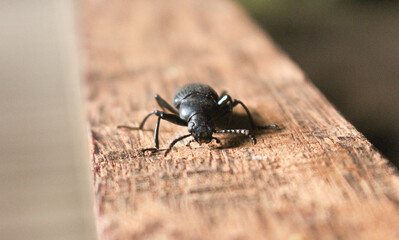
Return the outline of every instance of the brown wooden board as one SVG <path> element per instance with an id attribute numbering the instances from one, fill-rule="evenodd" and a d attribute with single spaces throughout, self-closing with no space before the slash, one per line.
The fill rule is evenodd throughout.
<path id="1" fill-rule="evenodd" d="M 92 142 L 92 164 L 98 232 L 100 239 L 342 239 L 399 239 L 399 179 L 396 171 L 351 124 L 347 122 L 309 81 L 303 73 L 246 15 L 242 9 L 230 1 L 198 1 L 184 0 L 162 1 L 99 1 L 81 0 L 79 20 L 84 57 L 84 69 L 88 87 L 87 112 Z M 152 110 L 159 109 L 153 97 L 156 92 L 170 101 L 177 86 L 192 82 L 202 82 L 210 85 L 220 92 L 225 89 L 235 98 L 245 102 L 259 124 L 275 123 L 285 128 L 280 131 L 265 131 L 257 134 L 258 143 L 254 145 L 246 138 L 235 136 L 222 136 L 222 144 L 184 146 L 186 142 L 178 144 L 166 158 L 162 154 L 142 155 L 140 149 L 154 146 L 152 131 L 130 131 L 117 129 L 118 125 L 138 126 L 145 115 Z M 174 138 L 187 133 L 187 128 L 161 122 L 161 148 L 165 148 Z M 245 124 L 240 117 L 243 112 L 238 106 L 236 124 Z M 155 118 L 148 122 L 146 129 L 154 129 Z"/>

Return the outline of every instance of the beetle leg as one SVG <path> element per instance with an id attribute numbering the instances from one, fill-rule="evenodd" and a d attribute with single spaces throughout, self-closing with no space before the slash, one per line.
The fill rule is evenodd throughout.
<path id="1" fill-rule="evenodd" d="M 151 152 L 151 154 L 156 152 L 160 150 L 156 148 L 144 148 L 146 149 L 141 149 L 142 154 L 143 153 L 147 152 Z"/>
<path id="2" fill-rule="evenodd" d="M 179 114 L 177 110 L 171 106 L 171 105 L 160 96 L 157 93 L 154 97 L 156 100 L 158 104 L 163 110 L 167 109 L 168 110 L 172 113 L 177 115 Z"/>
<path id="3" fill-rule="evenodd" d="M 159 132 L 160 120 L 162 119 L 178 125 L 185 126 L 187 126 L 187 122 L 181 119 L 177 116 L 172 114 L 168 114 L 163 112 L 158 111 L 154 111 L 148 115 L 147 118 L 145 118 L 140 126 L 140 128 L 142 128 L 146 119 L 152 114 L 154 114 L 158 116 L 157 124 L 156 124 L 154 132 L 155 147 L 158 149 L 159 149 Z"/>
<path id="4" fill-rule="evenodd" d="M 250 122 L 251 126 L 252 129 L 256 129 L 256 126 L 250 113 L 248 109 L 245 105 L 245 104 L 238 100 L 232 100 L 231 96 L 227 95 L 222 95 L 218 102 L 218 105 L 221 110 L 224 114 L 227 113 L 231 114 L 229 116 L 228 125 L 226 126 L 229 126 L 231 119 L 233 108 L 237 106 L 238 104 L 242 105 L 246 112 Z"/>
<path id="5" fill-rule="evenodd" d="M 126 128 L 130 130 L 142 130 L 144 126 L 145 123 L 150 116 L 155 115 L 159 117 L 164 120 L 168 121 L 177 125 L 183 126 L 187 126 L 187 122 L 184 120 L 180 119 L 180 117 L 176 115 L 172 114 L 165 113 L 157 110 L 150 112 L 142 121 L 139 127 L 133 127 L 121 125 L 117 127 L 120 128 Z"/>
<path id="6" fill-rule="evenodd" d="M 154 115 L 158 116 L 158 119 L 155 128 L 154 132 L 155 148 L 159 150 L 159 132 L 160 120 L 162 119 L 181 126 L 187 126 L 187 122 L 184 120 L 180 119 L 180 117 L 176 115 L 172 114 L 169 114 L 156 110 L 148 114 L 143 120 L 138 128 L 131 127 L 125 126 L 118 126 L 118 128 L 127 128 L 131 130 L 142 130 L 144 126 L 145 123 L 150 116 Z"/>
<path id="7" fill-rule="evenodd" d="M 226 95 L 227 95 L 227 91 L 225 90 L 223 90 L 220 95 L 220 98 L 218 99 L 220 99 Z"/>
<path id="8" fill-rule="evenodd" d="M 143 129 L 145 123 L 150 116 L 154 115 L 158 115 L 157 112 L 159 111 L 153 111 L 151 112 L 144 118 L 140 124 L 139 129 Z"/>
<path id="9" fill-rule="evenodd" d="M 244 103 L 239 100 L 232 100 L 231 96 L 230 96 L 226 94 L 221 96 L 218 102 L 218 105 L 223 114 L 227 113 L 231 113 L 230 114 L 227 127 L 228 126 L 229 126 L 231 119 L 233 108 L 237 106 L 237 105 L 241 105 L 244 109 L 246 112 L 252 129 L 254 130 L 269 129 L 278 128 L 278 126 L 274 124 L 272 124 L 264 126 L 256 126 L 256 125 L 249 110 Z"/>
<path id="10" fill-rule="evenodd" d="M 159 129 L 161 117 L 159 116 L 157 120 L 157 121 L 154 132 L 155 148 L 158 149 L 159 149 Z"/>
<path id="11" fill-rule="evenodd" d="M 231 96 L 228 95 L 227 92 L 223 91 L 220 98 L 219 99 L 217 104 L 219 108 L 220 112 L 215 116 L 213 117 L 216 119 L 228 113 L 229 114 L 228 119 L 229 117 L 227 127 L 229 126 L 231 121 L 232 115 L 232 100 Z"/>
<path id="12" fill-rule="evenodd" d="M 250 112 L 243 102 L 242 102 L 238 100 L 234 100 L 231 104 L 231 108 L 233 109 L 235 107 L 239 104 L 243 107 L 247 114 L 248 118 L 249 121 L 252 129 L 257 129 L 257 127 L 254 121 Z"/>
<path id="13" fill-rule="evenodd" d="M 250 112 L 243 102 L 242 102 L 238 100 L 234 100 L 231 104 L 232 107 L 230 108 L 233 108 L 239 104 L 244 108 L 246 112 L 250 123 L 253 130 L 269 129 L 273 129 L 278 128 L 278 126 L 274 124 L 267 125 L 263 126 L 256 126 L 255 122 L 254 121 Z"/>
<path id="14" fill-rule="evenodd" d="M 229 94 L 224 94 L 223 96 L 222 94 L 217 103 L 217 104 L 221 109 L 228 105 L 228 104 L 232 103 L 232 99 L 231 96 L 227 95 Z"/>
<path id="15" fill-rule="evenodd" d="M 155 112 L 157 111 L 153 111 L 150 113 L 144 118 L 139 126 L 140 127 L 133 127 L 125 125 L 120 125 L 116 127 L 118 128 L 123 128 L 131 130 L 142 130 L 144 126 L 145 123 L 150 116 L 156 114 Z"/>

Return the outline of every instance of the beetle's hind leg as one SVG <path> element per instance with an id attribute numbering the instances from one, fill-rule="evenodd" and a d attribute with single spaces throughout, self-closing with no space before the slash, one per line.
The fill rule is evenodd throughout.
<path id="1" fill-rule="evenodd" d="M 278 125 L 274 124 L 267 125 L 261 126 L 257 126 L 255 123 L 249 110 L 244 103 L 238 100 L 234 100 L 231 104 L 233 108 L 239 104 L 244 108 L 246 112 L 250 123 L 253 130 L 257 130 L 272 129 L 277 129 L 279 128 Z"/>
<path id="2" fill-rule="evenodd" d="M 273 124 L 262 126 L 257 126 L 254 121 L 252 116 L 249 110 L 244 103 L 239 100 L 232 100 L 232 99 L 229 95 L 225 94 L 227 95 L 222 96 L 218 102 L 218 105 L 222 108 L 227 108 L 227 110 L 226 111 L 231 113 L 234 110 L 232 109 L 238 105 L 240 105 L 243 107 L 247 114 L 248 119 L 250 123 L 252 130 L 274 129 L 279 129 L 279 126 L 275 124 Z"/>

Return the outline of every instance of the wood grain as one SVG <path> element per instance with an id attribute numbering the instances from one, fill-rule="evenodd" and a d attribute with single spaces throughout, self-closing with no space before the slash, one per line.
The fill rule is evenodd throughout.
<path id="1" fill-rule="evenodd" d="M 294 64 L 249 19 L 240 7 L 229 1 L 193 1 L 189 0 L 159 1 L 101 1 L 81 0 L 80 22 L 88 89 L 87 107 L 92 143 L 93 184 L 95 188 L 98 235 L 100 239 L 341 239 L 399 239 L 399 180 L 397 172 L 350 123 L 345 120 L 307 79 L 300 69 Z M 257 122 L 267 124 L 274 123 L 285 127 L 282 131 L 257 133 L 258 143 L 254 146 L 249 139 L 224 136 L 221 145 L 214 144 L 204 145 L 193 144 L 191 149 L 180 142 L 166 158 L 162 154 L 142 155 L 140 149 L 154 146 L 152 131 L 126 131 L 115 128 L 120 124 L 136 126 L 148 112 L 158 108 L 153 97 L 156 92 L 170 101 L 175 88 L 189 82 L 207 83 L 218 91 L 227 90 L 233 97 L 244 101 L 254 114 Z M 188 133 L 186 128 L 161 122 L 161 146 L 166 147 L 175 137 Z M 154 128 L 155 118 L 148 122 L 147 129 Z"/>

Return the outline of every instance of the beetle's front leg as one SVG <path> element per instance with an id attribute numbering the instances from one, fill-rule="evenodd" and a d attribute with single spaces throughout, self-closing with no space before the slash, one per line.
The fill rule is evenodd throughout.
<path id="1" fill-rule="evenodd" d="M 155 145 L 155 149 L 159 149 L 159 128 L 161 119 L 168 121 L 177 125 L 183 126 L 187 126 L 187 122 L 184 120 L 180 119 L 180 117 L 176 115 L 166 113 L 156 110 L 148 114 L 143 120 L 138 128 L 133 128 L 129 127 L 129 129 L 136 130 L 142 130 L 144 126 L 145 123 L 150 116 L 154 115 L 158 116 L 157 122 L 155 127 L 154 134 Z M 127 126 L 118 126 L 118 128 L 125 127 Z"/>

